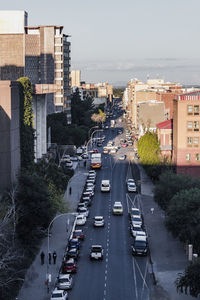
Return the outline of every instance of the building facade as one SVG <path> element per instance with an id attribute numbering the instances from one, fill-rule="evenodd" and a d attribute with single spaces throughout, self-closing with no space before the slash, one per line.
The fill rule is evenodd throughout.
<path id="1" fill-rule="evenodd" d="M 80 87 L 81 83 L 81 71 L 79 70 L 72 70 L 71 73 L 71 77 L 70 75 L 71 81 L 71 88 L 78 87 Z"/>
<path id="2" fill-rule="evenodd" d="M 179 95 L 174 99 L 173 114 L 173 161 L 176 167 L 177 173 L 180 173 L 195 176 L 200 176 L 200 91 L 198 92 L 190 93 Z"/>
<path id="3" fill-rule="evenodd" d="M 169 157 L 171 160 L 172 156 L 172 144 L 173 146 L 172 139 L 172 119 L 171 119 L 163 122 L 161 122 L 157 124 L 157 131 L 158 139 L 160 143 L 160 148 L 162 156 Z"/>

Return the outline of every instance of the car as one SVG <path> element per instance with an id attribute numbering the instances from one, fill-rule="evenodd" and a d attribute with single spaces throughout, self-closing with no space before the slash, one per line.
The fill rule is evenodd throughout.
<path id="1" fill-rule="evenodd" d="M 114 148 L 110 150 L 111 155 L 112 154 L 114 154 L 118 151 Z"/>
<path id="2" fill-rule="evenodd" d="M 131 183 L 135 183 L 135 180 L 131 178 L 127 179 L 126 183 L 127 181 L 127 184 Z"/>
<path id="3" fill-rule="evenodd" d="M 103 216 L 95 216 L 94 219 L 94 224 L 93 222 L 94 227 L 103 227 L 104 225 L 104 220 Z"/>
<path id="4" fill-rule="evenodd" d="M 62 274 L 60 273 L 57 278 L 57 282 L 56 285 L 57 289 L 65 290 L 72 289 L 73 283 L 73 279 L 71 275 L 72 274 Z"/>
<path id="5" fill-rule="evenodd" d="M 110 184 L 110 180 L 102 180 L 101 183 L 101 192 L 110 192 L 111 187 Z"/>
<path id="6" fill-rule="evenodd" d="M 123 143 L 122 146 L 124 148 L 128 146 L 127 143 Z"/>
<path id="7" fill-rule="evenodd" d="M 112 213 L 113 211 L 113 215 L 123 215 L 123 207 L 121 202 L 115 202 L 113 206 Z"/>
<path id="8" fill-rule="evenodd" d="M 77 271 L 77 269 L 75 261 L 73 258 L 71 258 L 65 261 L 65 259 L 62 264 L 62 274 L 71 273 L 76 273 Z"/>
<path id="9" fill-rule="evenodd" d="M 88 159 L 89 157 L 87 153 L 83 153 L 82 156 L 83 159 Z"/>
<path id="10" fill-rule="evenodd" d="M 139 209 L 137 208 L 132 207 L 129 212 L 130 219 L 131 218 L 135 216 L 137 216 L 141 217 L 141 213 Z"/>
<path id="11" fill-rule="evenodd" d="M 80 201 L 82 202 L 80 203 L 83 203 L 86 208 L 89 206 L 91 206 L 92 202 L 92 199 L 89 197 L 82 197 Z"/>
<path id="12" fill-rule="evenodd" d="M 68 243 L 68 249 L 75 248 L 79 250 L 80 248 L 80 242 L 78 238 L 73 238 L 69 240 Z"/>
<path id="13" fill-rule="evenodd" d="M 68 294 L 66 290 L 61 290 L 57 288 L 55 288 L 52 293 L 51 296 L 51 300 L 64 300 L 68 299 Z"/>
<path id="14" fill-rule="evenodd" d="M 125 160 L 126 159 L 126 155 L 120 155 L 119 158 L 119 160 Z"/>
<path id="15" fill-rule="evenodd" d="M 86 221 L 86 217 L 85 216 L 80 214 L 80 216 L 79 214 L 76 218 L 76 225 L 85 225 Z"/>
<path id="16" fill-rule="evenodd" d="M 93 190 L 94 192 L 95 186 L 93 183 L 86 183 L 86 188 L 89 188 Z"/>
<path id="17" fill-rule="evenodd" d="M 70 159 L 72 161 L 78 161 L 78 157 L 76 156 L 71 156 Z"/>
<path id="18" fill-rule="evenodd" d="M 97 147 L 102 147 L 102 142 L 97 142 Z"/>
<path id="19" fill-rule="evenodd" d="M 78 160 L 78 161 L 82 161 L 84 159 L 80 156 L 77 156 Z"/>
<path id="20" fill-rule="evenodd" d="M 78 259 L 79 255 L 79 250 L 76 248 L 72 248 L 68 249 L 65 255 L 65 259 L 67 260 L 71 258 L 75 259 L 76 261 Z"/>
<path id="21" fill-rule="evenodd" d="M 138 225 L 142 226 L 142 222 L 143 224 L 142 219 L 140 216 L 131 216 L 131 221 L 132 225 L 136 224 L 134 225 Z"/>
<path id="22" fill-rule="evenodd" d="M 90 192 L 83 192 L 82 197 L 87 197 L 92 198 L 92 193 Z"/>
<path id="23" fill-rule="evenodd" d="M 143 232 L 143 230 L 141 226 L 142 225 L 133 224 L 135 225 L 131 225 L 130 227 L 130 231 L 133 237 L 135 237 L 136 236 L 138 232 Z"/>
<path id="24" fill-rule="evenodd" d="M 91 246 L 90 255 L 90 259 L 93 260 L 91 259 L 99 260 L 103 260 L 103 251 L 104 253 L 103 248 L 101 245 L 93 245 Z"/>
<path id="25" fill-rule="evenodd" d="M 128 182 L 127 187 L 128 192 L 136 192 L 137 191 L 136 184 L 132 182 L 133 183 L 129 183 Z"/>
<path id="26" fill-rule="evenodd" d="M 95 178 L 89 178 L 91 177 L 87 178 L 86 183 L 90 183 L 94 184 L 95 182 Z"/>
<path id="27" fill-rule="evenodd" d="M 96 176 L 96 171 L 94 170 L 90 170 L 88 173 L 88 175 L 93 174 Z"/>
<path id="28" fill-rule="evenodd" d="M 82 202 L 79 202 L 77 206 L 77 210 L 78 212 L 79 208 L 86 207 L 86 203 Z"/>
<path id="29" fill-rule="evenodd" d="M 93 198 L 94 194 L 94 189 L 86 187 L 86 188 L 84 192 L 89 192 Z"/>
<path id="30" fill-rule="evenodd" d="M 110 153 L 109 152 L 109 150 L 107 149 L 103 149 L 103 153 L 106 154 Z"/>
<path id="31" fill-rule="evenodd" d="M 94 149 L 93 148 L 92 153 L 99 153 L 99 150 L 98 149 Z"/>
<path id="32" fill-rule="evenodd" d="M 84 240 L 84 234 L 82 230 L 80 229 L 76 229 L 78 230 L 74 230 L 73 234 L 73 238 L 76 238 L 80 240 Z"/>
<path id="33" fill-rule="evenodd" d="M 132 254 L 135 255 L 147 255 L 148 249 L 147 241 L 147 237 L 145 236 L 136 236 L 133 242 L 132 249 Z"/>
<path id="34" fill-rule="evenodd" d="M 71 168 L 73 165 L 72 161 L 68 159 L 65 161 L 65 166 L 69 168 Z"/>
<path id="35" fill-rule="evenodd" d="M 83 215 L 87 218 L 89 215 L 89 210 L 85 207 L 80 207 L 78 211 L 79 213 L 79 214 Z"/>

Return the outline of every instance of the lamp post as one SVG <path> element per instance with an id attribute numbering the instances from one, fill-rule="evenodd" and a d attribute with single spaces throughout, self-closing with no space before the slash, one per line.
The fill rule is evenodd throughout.
<path id="1" fill-rule="evenodd" d="M 90 131 L 95 128 L 98 128 L 98 126 L 94 126 L 90 128 L 88 132 L 88 139 L 90 139 Z"/>
<path id="2" fill-rule="evenodd" d="M 86 148 L 86 152 L 88 155 L 88 146 L 91 141 L 92 141 L 93 137 L 96 132 L 100 132 L 101 131 L 102 132 L 104 130 L 100 129 L 98 130 L 94 130 L 96 131 L 92 132 L 91 137 L 87 143 Z"/>
<path id="3" fill-rule="evenodd" d="M 47 243 L 47 255 L 49 255 L 50 251 L 50 241 L 49 237 L 50 239 L 49 234 L 50 228 L 54 221 L 60 217 L 65 215 L 66 216 L 71 215 L 75 215 L 76 217 L 77 213 L 64 213 L 62 214 L 56 215 L 52 220 L 49 225 L 48 228 Z M 49 260 L 47 263 L 47 276 L 46 274 L 47 279 L 46 277 L 47 283 L 47 290 L 49 293 L 49 282 L 51 282 L 51 274 L 49 272 Z"/>

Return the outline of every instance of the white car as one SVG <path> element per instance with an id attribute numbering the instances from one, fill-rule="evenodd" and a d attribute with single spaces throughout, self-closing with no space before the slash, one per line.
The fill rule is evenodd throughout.
<path id="1" fill-rule="evenodd" d="M 58 289 L 65 290 L 72 289 L 73 283 L 73 279 L 71 275 L 72 274 L 61 274 L 61 272 L 58 276 L 58 277 L 56 285 Z"/>
<path id="2" fill-rule="evenodd" d="M 96 177 L 96 171 L 94 170 L 90 170 L 89 172 L 89 176 L 90 174 L 94 174 Z"/>
<path id="3" fill-rule="evenodd" d="M 104 220 L 103 216 L 95 216 L 94 219 L 94 226 L 97 227 L 103 227 L 104 225 Z"/>
<path id="4" fill-rule="evenodd" d="M 68 159 L 65 161 L 65 166 L 71 168 L 73 165 L 72 161 Z"/>
<path id="5" fill-rule="evenodd" d="M 130 228 L 132 236 L 135 237 L 139 232 L 143 232 L 143 230 L 141 226 L 142 225 L 133 224 L 135 225 L 131 225 Z"/>
<path id="6" fill-rule="evenodd" d="M 129 182 L 127 185 L 128 192 L 136 192 L 137 188 L 136 190 L 136 184 L 132 182 Z"/>
<path id="7" fill-rule="evenodd" d="M 76 156 L 71 156 L 70 159 L 72 161 L 78 161 L 78 157 Z"/>
<path id="8" fill-rule="evenodd" d="M 85 207 L 80 207 L 79 210 L 78 209 L 80 215 L 83 215 L 87 218 L 89 215 L 89 210 Z"/>
<path id="9" fill-rule="evenodd" d="M 111 155 L 112 154 L 114 154 L 118 151 L 114 148 L 110 150 Z"/>
<path id="10" fill-rule="evenodd" d="M 130 218 L 135 217 L 133 216 L 137 216 L 141 217 L 141 213 L 139 209 L 134 207 L 132 207 L 129 212 Z"/>
<path id="11" fill-rule="evenodd" d="M 111 187 L 110 184 L 110 180 L 102 180 L 101 183 L 101 192 L 109 192 Z"/>
<path id="12" fill-rule="evenodd" d="M 102 260 L 103 258 L 103 247 L 100 245 L 92 245 L 91 248 L 90 257 L 91 261 L 92 259 L 99 260 L 99 259 Z"/>
<path id="13" fill-rule="evenodd" d="M 115 202 L 113 207 L 113 211 L 112 209 L 114 215 L 123 215 L 123 207 L 121 202 Z"/>
<path id="14" fill-rule="evenodd" d="M 132 225 L 138 225 L 142 226 L 142 218 L 139 216 L 132 216 L 131 219 Z"/>
<path id="15" fill-rule="evenodd" d="M 64 300 L 68 299 L 68 295 L 67 291 L 63 290 L 58 290 L 60 289 L 55 288 L 52 293 L 51 296 L 51 300 Z"/>
<path id="16" fill-rule="evenodd" d="M 86 221 L 86 217 L 83 215 L 79 214 L 76 218 L 76 225 L 85 225 Z"/>
<path id="17" fill-rule="evenodd" d="M 125 160 L 126 159 L 126 155 L 120 155 L 119 158 L 119 160 Z"/>
<path id="18" fill-rule="evenodd" d="M 92 189 L 94 192 L 95 186 L 93 183 L 87 183 L 87 186 L 85 187 Z"/>
<path id="19" fill-rule="evenodd" d="M 126 183 L 127 181 L 127 184 L 131 183 L 135 183 L 135 180 L 130 178 L 128 179 L 127 179 Z"/>

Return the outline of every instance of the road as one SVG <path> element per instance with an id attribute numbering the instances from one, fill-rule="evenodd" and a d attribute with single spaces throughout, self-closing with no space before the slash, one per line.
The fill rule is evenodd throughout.
<path id="1" fill-rule="evenodd" d="M 95 194 L 93 203 L 90 209 L 90 215 L 85 226 L 83 228 L 85 235 L 85 240 L 82 245 L 80 257 L 78 263 L 78 273 L 74 276 L 75 282 L 74 288 L 69 293 L 69 299 L 75 300 L 79 299 L 96 300 L 130 300 L 149 300 L 149 287 L 148 271 L 149 263 L 149 257 L 133 257 L 131 253 L 131 245 L 132 239 L 130 232 L 128 214 L 128 206 L 131 205 L 142 208 L 140 196 L 132 193 L 127 194 L 126 184 L 125 184 L 127 176 L 139 180 L 139 172 L 136 165 L 131 166 L 128 159 L 124 161 L 118 160 L 118 156 L 123 152 L 129 157 L 129 149 L 121 149 L 114 155 L 107 154 L 103 156 L 103 164 L 102 169 L 97 171 L 97 177 Z M 89 256 L 91 244 L 101 244 L 104 248 L 104 257 L 103 261 L 90 261 Z M 115 201 L 122 201 L 124 212 L 123 216 L 112 216 L 112 207 Z M 105 228 L 93 228 L 93 217 L 96 215 L 103 215 L 105 220 Z M 101 193 L 100 188 L 101 179 L 111 179 L 111 193 Z M 107 130 L 105 145 L 108 140 L 115 140 L 116 144 L 119 144 L 120 135 L 115 137 L 117 130 Z"/>

